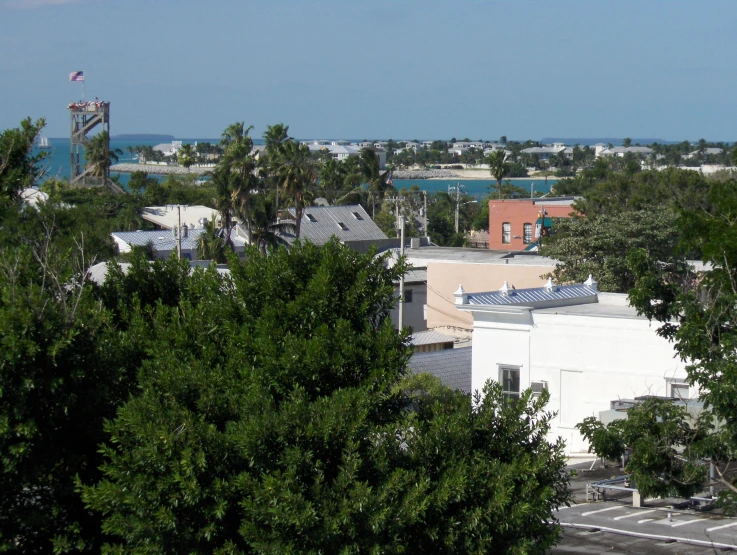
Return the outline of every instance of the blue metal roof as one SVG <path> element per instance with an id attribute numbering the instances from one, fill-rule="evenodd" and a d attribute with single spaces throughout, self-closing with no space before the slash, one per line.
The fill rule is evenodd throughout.
<path id="1" fill-rule="evenodd" d="M 527 305 L 550 301 L 596 298 L 597 290 L 585 284 L 571 285 L 535 288 L 514 290 L 510 288 L 507 294 L 498 291 L 467 294 L 467 302 L 471 305 Z"/>

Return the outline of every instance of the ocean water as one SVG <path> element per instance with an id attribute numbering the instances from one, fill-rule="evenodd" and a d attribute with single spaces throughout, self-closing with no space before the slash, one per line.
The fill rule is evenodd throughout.
<path id="1" fill-rule="evenodd" d="M 49 155 L 44 162 L 46 173 L 43 180 L 52 179 L 69 179 L 70 173 L 70 139 L 66 138 L 50 138 L 49 141 L 52 148 L 48 151 Z M 137 161 L 131 157 L 128 148 L 143 145 L 155 146 L 162 141 L 144 141 L 142 140 L 130 141 L 111 139 L 110 144 L 111 148 L 121 149 L 122 153 L 119 157 L 118 163 L 134 163 Z M 205 142 L 216 143 L 220 139 L 183 139 L 184 142 L 192 143 L 196 142 Z M 122 183 L 127 183 L 129 180 L 129 174 L 122 173 L 118 174 L 113 173 L 112 175 L 119 175 Z"/>
<path id="2" fill-rule="evenodd" d="M 440 179 L 436 180 L 403 180 L 395 179 L 392 184 L 398 189 L 409 188 L 414 185 L 428 192 L 448 191 L 448 187 L 455 187 L 458 183 L 463 186 L 468 195 L 478 198 L 485 197 L 489 192 L 489 185 L 496 182 L 491 178 L 487 180 Z M 52 138 L 48 140 L 52 147 L 47 158 L 44 162 L 46 173 L 43 180 L 50 179 L 68 179 L 70 172 L 70 140 L 66 138 Z M 112 139 L 110 143 L 111 148 L 117 148 L 123 152 L 119 157 L 119 163 L 135 162 L 127 148 L 142 145 L 156 146 L 161 141 L 128 141 Z M 547 183 L 544 178 L 535 179 L 517 179 L 510 181 L 516 186 L 528 191 L 532 187 L 535 192 L 546 194 L 557 180 L 548 178 Z M 203 142 L 217 143 L 220 139 L 182 139 L 186 143 Z M 124 173 L 118 174 L 112 173 L 120 176 L 120 180 L 123 184 L 127 184 L 129 180 L 129 174 Z M 256 144 L 263 143 L 260 139 L 254 138 Z"/>

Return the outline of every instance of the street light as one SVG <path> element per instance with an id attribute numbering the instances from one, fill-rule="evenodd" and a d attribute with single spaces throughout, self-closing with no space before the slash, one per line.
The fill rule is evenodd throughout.
<path id="1" fill-rule="evenodd" d="M 457 234 L 459 231 L 459 206 L 474 203 L 478 203 L 478 201 L 476 200 L 471 200 L 473 201 L 469 201 L 461 203 L 457 201 L 456 205 L 455 218 L 455 233 Z"/>

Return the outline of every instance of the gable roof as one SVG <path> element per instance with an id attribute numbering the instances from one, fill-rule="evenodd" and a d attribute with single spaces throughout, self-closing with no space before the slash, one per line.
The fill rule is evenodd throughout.
<path id="1" fill-rule="evenodd" d="M 318 245 L 326 244 L 334 235 L 342 242 L 350 241 L 383 240 L 388 238 L 370 217 L 361 205 L 347 205 L 343 206 L 314 206 L 305 208 L 302 214 L 301 229 L 301 238 Z M 282 237 L 290 243 L 295 240 L 295 235 L 286 232 Z M 295 217 L 295 208 L 289 208 L 290 214 Z"/>
<path id="2" fill-rule="evenodd" d="M 414 354 L 409 360 L 408 365 L 413 374 L 428 373 L 440 379 L 443 385 L 471 394 L 472 378 L 472 347 L 460 348 Z"/>

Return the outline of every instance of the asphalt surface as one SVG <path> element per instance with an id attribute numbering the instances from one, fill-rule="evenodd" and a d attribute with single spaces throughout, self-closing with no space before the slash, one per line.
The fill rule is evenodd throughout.
<path id="1" fill-rule="evenodd" d="M 563 542 L 551 552 L 556 554 L 573 553 L 681 553 L 698 554 L 737 550 L 737 518 L 729 518 L 692 511 L 678 511 L 665 507 L 632 508 L 630 504 L 614 502 L 584 503 L 560 510 L 556 514 L 564 530 Z"/>

